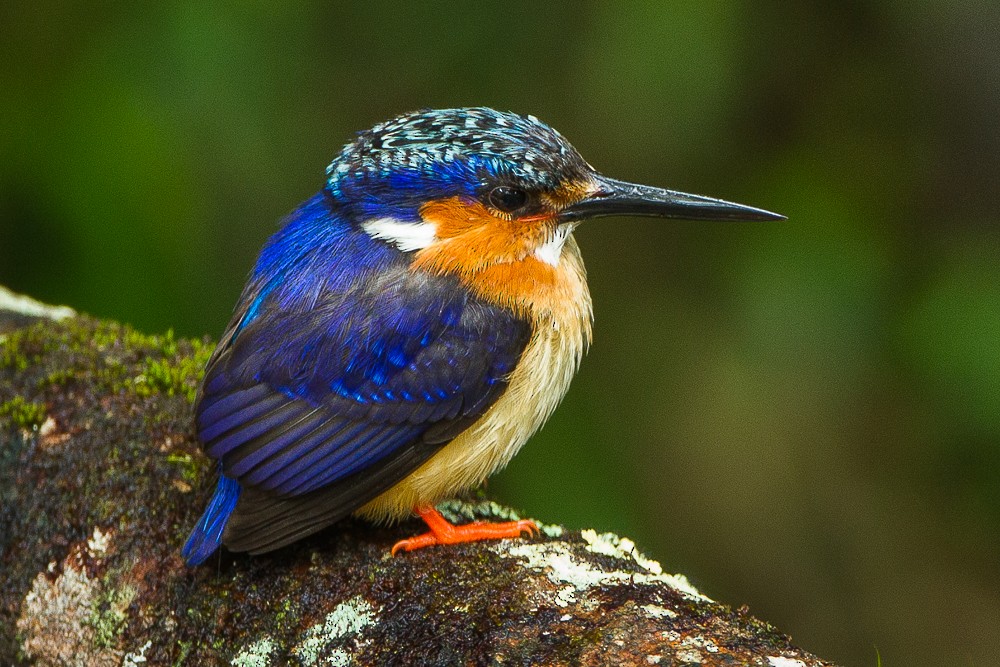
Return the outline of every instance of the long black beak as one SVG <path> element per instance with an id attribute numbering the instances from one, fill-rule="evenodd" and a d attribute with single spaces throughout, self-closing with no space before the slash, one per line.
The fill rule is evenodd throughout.
<path id="1" fill-rule="evenodd" d="M 564 222 L 578 221 L 596 217 L 613 216 L 645 216 L 697 220 L 765 221 L 774 220 L 785 220 L 785 216 L 760 209 L 717 199 L 620 181 L 599 175 L 596 179 L 599 189 L 589 196 L 563 209 L 560 214 L 560 220 Z"/>

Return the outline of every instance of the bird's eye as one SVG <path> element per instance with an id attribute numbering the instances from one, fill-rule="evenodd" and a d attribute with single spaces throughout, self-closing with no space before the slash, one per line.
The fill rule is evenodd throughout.
<path id="1" fill-rule="evenodd" d="M 519 209 L 525 205 L 528 199 L 527 193 L 521 189 L 509 186 L 498 186 L 490 191 L 488 195 L 489 202 L 492 206 L 501 211 L 507 213 L 511 213 Z"/>

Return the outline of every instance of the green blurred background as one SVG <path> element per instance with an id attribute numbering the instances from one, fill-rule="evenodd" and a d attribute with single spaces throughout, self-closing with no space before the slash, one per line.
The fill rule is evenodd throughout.
<path id="1" fill-rule="evenodd" d="M 428 11 L 407 3 L 254 2 L 71 3 L 33 0 L 3 3 L 0 27 L 0 284 L 153 332 L 171 328 L 184 335 L 220 334 L 258 250 L 281 216 L 320 188 L 326 163 L 352 133 L 399 112 L 422 107 L 488 105 L 537 115 L 563 132 L 595 166 L 609 175 L 730 199 L 782 212 L 790 220 L 776 224 L 703 224 L 624 219 L 597 220 L 578 231 L 596 304 L 595 344 L 561 410 L 489 488 L 493 495 L 547 521 L 629 534 L 668 570 L 684 572 L 711 597 L 750 609 L 820 655 L 850 665 L 892 665 L 989 665 L 1000 655 L 1000 61 L 1000 5 L 980 0 L 700 1 L 440 3 Z"/>

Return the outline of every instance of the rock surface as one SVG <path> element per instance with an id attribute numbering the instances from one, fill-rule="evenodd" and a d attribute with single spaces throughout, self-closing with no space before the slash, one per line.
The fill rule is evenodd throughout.
<path id="1" fill-rule="evenodd" d="M 2 290 L 0 294 L 0 664 L 75 665 L 375 665 L 759 665 L 765 667 L 815 667 L 829 664 L 792 645 L 787 637 L 742 610 L 734 610 L 700 595 L 682 576 L 666 574 L 626 539 L 546 525 L 538 538 L 434 548 L 392 557 L 388 548 L 396 540 L 420 530 L 416 523 L 390 529 L 349 521 L 291 547 L 258 558 L 223 554 L 199 568 L 186 568 L 178 551 L 212 487 L 212 468 L 191 433 L 190 404 L 212 343 L 141 334 L 127 327 L 39 304 Z M 512 518 L 512 511 L 482 499 L 442 505 L 452 519 Z"/>

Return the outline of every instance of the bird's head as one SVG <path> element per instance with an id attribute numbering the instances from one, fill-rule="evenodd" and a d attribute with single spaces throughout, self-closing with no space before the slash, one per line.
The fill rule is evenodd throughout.
<path id="1" fill-rule="evenodd" d="M 387 241 L 403 251 L 416 253 L 417 261 L 433 270 L 468 274 L 487 267 L 530 260 L 558 265 L 564 244 L 573 228 L 587 218 L 612 215 L 633 215 L 706 220 L 765 220 L 782 218 L 775 214 L 729 202 L 613 180 L 597 173 L 562 135 L 536 118 L 482 108 L 461 108 L 407 113 L 363 132 L 343 149 L 327 170 L 327 191 L 371 236 Z"/>

